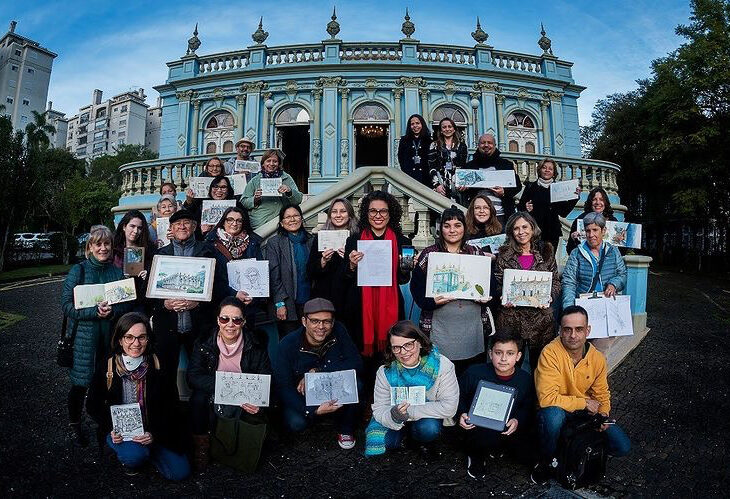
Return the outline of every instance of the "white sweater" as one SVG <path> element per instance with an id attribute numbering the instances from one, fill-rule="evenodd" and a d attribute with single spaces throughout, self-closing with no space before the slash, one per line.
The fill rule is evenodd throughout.
<path id="1" fill-rule="evenodd" d="M 453 363 L 440 353 L 440 368 L 436 379 L 433 385 L 426 393 L 426 404 L 421 406 L 409 406 L 407 410 L 409 422 L 425 418 L 443 419 L 452 417 L 456 414 L 459 398 L 459 387 Z M 391 386 L 386 377 L 384 370 L 384 366 L 380 366 L 377 372 L 374 391 L 374 402 L 372 406 L 373 416 L 377 422 L 390 429 L 399 430 L 403 428 L 404 424 L 395 422 L 391 416 Z"/>

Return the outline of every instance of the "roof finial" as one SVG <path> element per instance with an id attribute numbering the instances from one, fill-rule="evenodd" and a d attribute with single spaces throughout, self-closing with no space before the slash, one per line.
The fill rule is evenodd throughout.
<path id="1" fill-rule="evenodd" d="M 337 22 L 336 7 L 333 7 L 333 12 L 331 17 L 331 21 L 327 23 L 326 29 L 327 33 L 331 35 L 331 39 L 335 39 L 337 34 L 340 32 L 340 24 Z"/>
<path id="2" fill-rule="evenodd" d="M 401 30 L 404 35 L 406 35 L 406 38 L 411 38 L 416 29 L 414 23 L 410 19 L 408 8 L 406 8 L 405 19 L 402 24 L 402 28 Z"/>
<path id="3" fill-rule="evenodd" d="M 551 39 L 546 36 L 546 32 L 544 28 L 542 21 L 541 24 L 541 37 L 538 41 L 538 44 L 543 51 L 543 56 L 548 55 L 552 56 L 553 54 L 551 47 Z"/>
<path id="4" fill-rule="evenodd" d="M 258 45 L 263 44 L 268 37 L 269 33 L 263 30 L 262 23 L 262 15 L 257 29 L 252 35 L 252 40 Z"/>
<path id="5" fill-rule="evenodd" d="M 200 47 L 201 43 L 200 39 L 198 37 L 198 23 L 196 23 L 194 30 L 193 35 L 188 41 L 188 46 L 187 50 L 186 55 L 195 55 L 195 51 Z"/>
<path id="6" fill-rule="evenodd" d="M 482 45 L 485 43 L 489 36 L 482 28 L 480 24 L 480 20 L 477 15 L 477 20 L 476 27 L 475 31 L 471 33 L 472 38 L 478 43 L 476 44 Z"/>

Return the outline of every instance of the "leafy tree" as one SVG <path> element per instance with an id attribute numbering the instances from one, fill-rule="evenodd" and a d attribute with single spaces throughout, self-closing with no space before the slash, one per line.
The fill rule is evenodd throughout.
<path id="1" fill-rule="evenodd" d="M 9 117 L 4 115 L 4 107 L 0 105 L 0 173 L 0 230 L 0 271 L 4 265 L 6 251 L 12 231 L 18 224 L 18 219 L 24 216 L 28 205 L 28 198 L 25 193 L 26 186 L 30 184 L 32 179 L 29 174 L 28 158 L 24 143 L 24 135 L 22 131 L 15 131 Z"/>

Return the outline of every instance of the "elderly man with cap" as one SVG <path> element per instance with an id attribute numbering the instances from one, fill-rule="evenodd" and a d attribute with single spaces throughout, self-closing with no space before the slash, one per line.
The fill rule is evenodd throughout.
<path id="1" fill-rule="evenodd" d="M 225 171 L 225 175 L 231 175 L 235 170 L 235 164 L 237 160 L 244 161 L 249 161 L 251 160 L 250 156 L 255 147 L 254 142 L 247 137 L 243 137 L 235 143 L 236 155 L 227 160 L 224 165 Z"/>
<path id="2" fill-rule="evenodd" d="M 274 378 L 282 406 L 284 426 L 291 432 L 301 432 L 322 416 L 332 413 L 338 422 L 338 444 L 343 449 L 351 449 L 355 446 L 354 430 L 360 411 L 359 404 L 340 405 L 336 400 L 329 401 L 317 406 L 306 406 L 304 376 L 308 372 L 330 372 L 355 369 L 359 376 L 362 369 L 362 358 L 344 326 L 335 320 L 335 310 L 332 302 L 323 298 L 313 298 L 304 305 L 302 321 L 302 326 L 282 339 L 279 345 L 279 352 L 274 367 Z M 357 390 L 361 391 L 360 381 Z"/>
<path id="3" fill-rule="evenodd" d="M 226 269 L 216 267 L 214 277 L 213 302 L 202 302 L 180 299 L 153 299 L 153 326 L 157 342 L 155 346 L 164 371 L 175 379 L 177 373 L 180 345 L 184 345 L 189 358 L 192 348 L 193 342 L 203 331 L 207 331 L 213 324 L 217 302 L 225 295 L 227 286 Z M 185 208 L 173 213 L 170 220 L 171 243 L 160 249 L 158 255 L 215 258 L 212 249 L 202 241 L 197 241 L 194 235 L 197 224 L 193 214 Z"/>

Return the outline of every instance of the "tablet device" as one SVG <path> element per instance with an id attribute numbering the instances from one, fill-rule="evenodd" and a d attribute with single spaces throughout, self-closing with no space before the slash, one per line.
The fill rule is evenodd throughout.
<path id="1" fill-rule="evenodd" d="M 509 419 L 517 389 L 513 387 L 498 384 L 482 380 L 478 386 L 468 414 L 469 422 L 477 426 L 490 429 L 501 432 L 505 430 L 506 423 Z"/>

